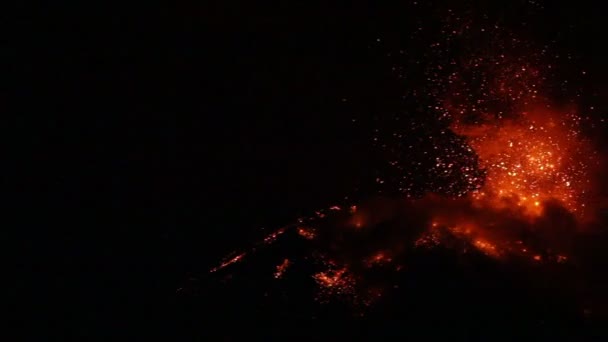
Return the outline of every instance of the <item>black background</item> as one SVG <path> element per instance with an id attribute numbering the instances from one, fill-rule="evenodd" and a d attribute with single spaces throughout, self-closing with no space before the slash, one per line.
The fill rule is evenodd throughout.
<path id="1" fill-rule="evenodd" d="M 15 122 L 29 133 L 16 140 L 18 161 L 27 167 L 8 176 L 16 190 L 8 209 L 24 204 L 38 208 L 20 218 L 26 238 L 23 247 L 29 257 L 18 263 L 23 269 L 36 271 L 32 282 L 27 282 L 24 301 L 34 301 L 36 321 L 45 325 L 41 332 L 79 340 L 145 336 L 176 340 L 205 336 L 204 314 L 214 316 L 212 305 L 196 302 L 201 307 L 188 309 L 176 297 L 176 290 L 189 277 L 199 277 L 228 252 L 261 236 L 260 227 L 272 229 L 353 194 L 374 174 L 378 156 L 370 145 L 372 117 L 399 110 L 398 97 L 404 86 L 392 76 L 385 52 L 400 44 L 400 35 L 408 35 L 406 22 L 418 20 L 408 9 L 411 4 L 392 6 L 355 2 L 342 5 L 310 2 L 263 5 L 252 2 L 195 3 L 191 1 L 173 5 L 109 6 L 54 4 L 41 8 L 27 8 L 15 31 L 29 34 L 17 44 L 25 53 L 15 68 L 18 75 L 16 99 L 22 102 Z M 527 23 L 526 31 L 539 41 L 558 39 L 562 51 L 573 51 L 590 74 L 586 82 L 601 95 L 606 95 L 605 31 L 602 12 L 595 4 L 581 2 L 547 3 L 540 20 Z M 479 12 L 487 11 L 509 23 L 521 22 L 520 2 L 479 2 L 466 3 Z M 244 322 L 214 322 L 238 329 Z M 250 324 L 266 325 L 252 317 Z M 437 7 L 452 5 L 448 2 L 437 2 Z"/>

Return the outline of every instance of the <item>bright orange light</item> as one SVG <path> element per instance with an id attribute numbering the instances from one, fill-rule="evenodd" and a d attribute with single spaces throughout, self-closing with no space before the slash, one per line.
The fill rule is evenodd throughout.
<path id="1" fill-rule="evenodd" d="M 474 242 L 474 246 L 482 252 L 487 255 L 495 257 L 499 256 L 500 254 L 497 249 L 496 246 L 485 240 L 480 239 L 476 239 Z"/>
<path id="2" fill-rule="evenodd" d="M 552 200 L 557 201 L 573 213 L 582 214 L 585 200 L 584 195 L 589 188 L 588 166 L 593 157 L 589 146 L 578 134 L 578 123 L 580 119 L 577 115 L 570 112 L 551 111 L 545 108 L 531 108 L 530 110 L 521 112 L 516 119 L 487 119 L 487 123 L 471 125 L 456 119 L 451 128 L 457 133 L 463 135 L 479 157 L 482 168 L 488 173 L 483 188 L 473 193 L 473 198 L 479 200 L 482 205 L 490 205 L 496 207 L 504 207 L 513 202 L 524 209 L 529 216 L 534 217 L 541 215 L 543 210 L 541 203 Z"/>

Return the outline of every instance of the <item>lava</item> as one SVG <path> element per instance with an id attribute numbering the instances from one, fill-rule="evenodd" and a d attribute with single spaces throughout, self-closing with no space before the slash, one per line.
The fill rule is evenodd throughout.
<path id="1" fill-rule="evenodd" d="M 365 261 L 365 265 L 368 267 L 372 267 L 376 265 L 383 265 L 392 262 L 392 259 L 388 253 L 384 251 L 378 251 L 378 252 L 372 255 Z"/>
<path id="2" fill-rule="evenodd" d="M 217 271 L 227 267 L 242 260 L 246 255 L 248 253 L 243 252 L 223 262 L 218 266 L 211 269 L 210 273 L 218 272 Z"/>
<path id="3" fill-rule="evenodd" d="M 496 246 L 482 239 L 476 239 L 473 244 L 474 246 L 486 254 L 494 257 L 499 256 L 499 252 L 496 247 Z"/>
<path id="4" fill-rule="evenodd" d="M 308 240 L 313 240 L 316 236 L 315 232 L 313 229 L 305 227 L 298 227 L 297 230 L 298 234 L 304 238 Z"/>
<path id="5" fill-rule="evenodd" d="M 274 242 L 275 240 L 276 242 L 277 237 L 281 235 L 285 232 L 285 228 L 282 228 L 270 234 L 266 237 L 263 239 L 264 243 L 269 244 Z"/>
<path id="6" fill-rule="evenodd" d="M 325 271 L 316 273 L 313 278 L 317 283 L 321 290 L 317 299 L 320 301 L 325 302 L 330 300 L 335 296 L 354 296 L 356 292 L 354 279 L 346 267 L 344 267 L 337 269 L 332 269 Z"/>
<path id="7" fill-rule="evenodd" d="M 287 258 L 283 260 L 283 262 L 276 267 L 276 270 L 274 274 L 274 278 L 278 279 L 282 277 L 285 272 L 290 265 L 290 261 Z"/>

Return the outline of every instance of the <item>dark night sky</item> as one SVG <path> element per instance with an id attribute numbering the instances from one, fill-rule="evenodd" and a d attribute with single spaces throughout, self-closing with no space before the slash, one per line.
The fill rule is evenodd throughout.
<path id="1" fill-rule="evenodd" d="M 188 330 L 178 321 L 199 316 L 191 315 L 174 300 L 175 289 L 188 277 L 202 274 L 227 252 L 258 237 L 260 227 L 275 228 L 300 216 L 353 195 L 364 196 L 377 169 L 379 157 L 370 144 L 372 118 L 400 110 L 399 96 L 406 86 L 392 76 L 386 52 L 401 47 L 417 17 L 407 11 L 408 5 L 372 5 L 359 2 L 342 5 L 312 2 L 262 6 L 253 2 L 221 2 L 206 4 L 190 1 L 176 5 L 109 8 L 83 4 L 76 6 L 55 4 L 28 10 L 19 27 L 37 27 L 25 49 L 24 66 L 15 68 L 21 74 L 17 99 L 24 100 L 16 123 L 23 126 L 31 114 L 36 116 L 30 129 L 33 138 L 20 141 L 20 161 L 28 160 L 25 181 L 14 181 L 17 191 L 12 206 L 34 200 L 41 212 L 23 220 L 27 237 L 23 247 L 31 257 L 23 267 L 36 270 L 44 278 L 24 287 L 33 291 L 44 333 L 67 335 L 76 340 L 101 339 L 105 336 L 165 336 L 175 341 L 200 336 L 194 322 Z M 532 38 L 543 42 L 558 38 L 558 48 L 575 53 L 590 72 L 586 86 L 598 90 L 598 95 L 583 99 L 605 110 L 607 104 L 594 102 L 607 95 L 604 15 L 597 5 L 581 1 L 546 4 L 546 9 L 524 28 Z M 475 9 L 517 27 L 524 16 L 512 1 L 490 2 L 470 1 Z M 449 2 L 439 1 L 437 7 L 445 7 Z"/>

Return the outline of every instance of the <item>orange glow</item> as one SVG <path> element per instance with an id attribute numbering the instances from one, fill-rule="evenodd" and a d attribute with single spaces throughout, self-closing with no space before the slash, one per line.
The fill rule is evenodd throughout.
<path id="1" fill-rule="evenodd" d="M 330 270 L 313 275 L 313 278 L 321 288 L 320 296 L 319 300 L 323 300 L 335 295 L 350 295 L 354 293 L 354 287 L 355 283 L 353 278 L 348 272 L 346 267 L 335 270 Z"/>
<path id="2" fill-rule="evenodd" d="M 285 232 L 285 229 L 283 228 L 280 229 L 270 234 L 266 237 L 263 239 L 264 243 L 269 244 L 275 241 L 277 238 L 279 236 Z"/>
<path id="3" fill-rule="evenodd" d="M 281 278 L 284 273 L 289 266 L 290 265 L 290 261 L 288 259 L 284 259 L 282 263 L 276 267 L 276 270 L 274 274 L 274 278 L 278 279 Z"/>
<path id="4" fill-rule="evenodd" d="M 359 229 L 365 226 L 365 218 L 363 214 L 364 213 L 357 212 L 359 213 L 354 213 L 350 219 L 350 226 Z"/>
<path id="5" fill-rule="evenodd" d="M 476 239 L 474 242 L 474 246 L 476 247 L 482 252 L 487 255 L 495 257 L 499 256 L 500 254 L 495 245 L 494 245 L 487 241 L 480 239 Z"/>
<path id="6" fill-rule="evenodd" d="M 441 243 L 441 238 L 442 238 L 440 234 L 434 230 L 431 230 L 426 232 L 415 241 L 414 244 L 415 247 L 424 247 L 429 248 L 437 246 Z"/>
<path id="7" fill-rule="evenodd" d="M 246 253 L 242 253 L 235 256 L 234 257 L 223 262 L 218 266 L 214 268 L 211 269 L 210 272 L 213 273 L 224 268 L 241 260 L 245 257 Z"/>
<path id="8" fill-rule="evenodd" d="M 308 240 L 311 240 L 315 238 L 316 236 L 316 235 L 313 229 L 304 227 L 298 227 L 297 230 L 298 234 Z"/>
<path id="9" fill-rule="evenodd" d="M 325 287 L 334 287 L 340 285 L 342 280 L 342 276 L 346 271 L 346 267 L 336 271 L 331 272 L 320 272 L 313 276 L 316 281 Z"/>
<path id="10" fill-rule="evenodd" d="M 384 264 L 389 263 L 393 260 L 392 259 L 387 253 L 383 251 L 380 251 L 374 254 L 365 261 L 365 265 L 368 267 L 371 267 L 375 265 L 380 265 Z"/>
<path id="11" fill-rule="evenodd" d="M 460 120 L 455 120 L 451 128 L 456 132 L 466 137 L 468 142 L 479 157 L 481 165 L 487 172 L 484 186 L 471 195 L 481 204 L 501 208 L 514 204 L 522 209 L 531 217 L 537 217 L 543 213 L 543 202 L 556 201 L 576 215 L 581 216 L 585 205 L 585 194 L 590 188 L 588 173 L 588 166 L 594 155 L 587 144 L 578 133 L 579 116 L 571 112 L 561 112 L 554 110 L 534 108 L 529 111 L 523 111 L 513 120 L 486 118 L 487 123 L 472 125 L 463 124 Z"/>

